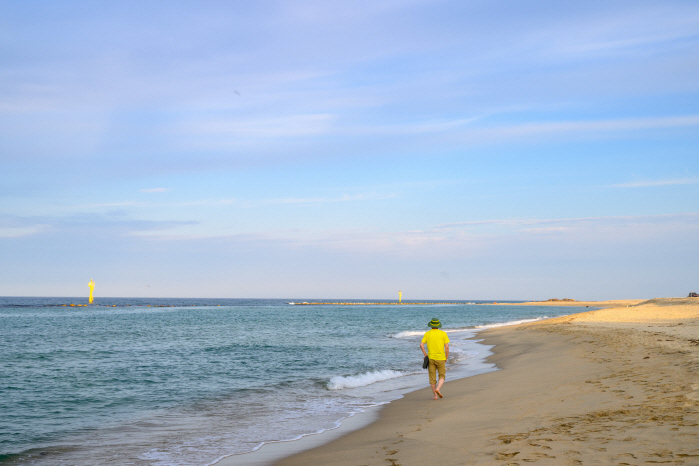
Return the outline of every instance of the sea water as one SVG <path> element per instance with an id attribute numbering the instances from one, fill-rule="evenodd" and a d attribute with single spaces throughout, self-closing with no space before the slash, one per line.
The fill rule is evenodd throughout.
<path id="1" fill-rule="evenodd" d="M 226 456 L 253 451 L 265 443 L 293 439 L 337 427 L 343 419 L 376 405 L 399 398 L 405 392 L 428 386 L 419 344 L 431 317 L 440 318 L 451 338 L 447 380 L 496 370 L 484 360 L 490 349 L 473 339 L 479 328 L 570 313 L 573 309 L 467 304 L 413 305 L 308 306 L 287 304 L 313 300 L 171 299 L 101 298 L 88 307 L 62 306 L 86 301 L 75 298 L 0 298 L 0 464 L 131 465 L 209 465 Z"/>

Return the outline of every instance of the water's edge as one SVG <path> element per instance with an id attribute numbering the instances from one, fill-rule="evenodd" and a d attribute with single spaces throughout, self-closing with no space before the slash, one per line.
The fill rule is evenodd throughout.
<path id="1" fill-rule="evenodd" d="M 254 451 L 226 456 L 206 466 L 269 466 L 282 459 L 329 443 L 351 432 L 362 429 L 379 419 L 381 410 L 386 405 L 403 398 L 404 394 L 426 389 L 427 387 L 416 387 L 409 390 L 402 391 L 395 399 L 376 405 L 339 420 L 336 427 L 319 432 L 307 434 L 300 438 L 273 442 L 263 443 Z M 476 340 L 477 344 L 484 347 L 484 354 L 482 360 L 485 361 L 494 354 L 492 350 L 495 346 L 481 344 L 477 338 L 479 333 L 490 328 L 519 325 L 524 322 L 520 321 L 499 325 L 498 324 L 475 330 L 473 336 L 468 340 Z M 491 368 L 486 368 L 479 372 L 458 377 L 452 380 L 458 380 L 500 370 L 502 370 L 493 363 Z"/>
<path id="2" fill-rule="evenodd" d="M 206 466 L 268 466 L 279 460 L 329 443 L 351 432 L 364 428 L 379 419 L 380 411 L 387 402 L 366 409 L 338 421 L 338 426 L 321 432 L 308 434 L 296 439 L 264 443 L 257 449 L 251 452 L 230 455 Z"/>
<path id="3" fill-rule="evenodd" d="M 279 460 L 329 443 L 353 431 L 359 430 L 371 424 L 379 419 L 381 409 L 386 405 L 404 397 L 404 394 L 426 389 L 427 385 L 402 391 L 392 400 L 375 405 L 336 421 L 338 426 L 318 432 L 306 434 L 299 438 L 272 442 L 265 442 L 251 452 L 233 454 L 222 458 L 206 466 L 269 466 Z M 458 380 L 494 371 L 501 370 L 493 364 L 492 367 L 453 379 Z M 480 345 L 484 347 L 483 361 L 493 354 L 490 350 L 494 347 L 490 345 Z M 476 331 L 469 340 L 475 340 L 479 332 L 487 329 L 483 328 Z M 428 384 L 427 376 L 425 372 L 425 383 Z"/>

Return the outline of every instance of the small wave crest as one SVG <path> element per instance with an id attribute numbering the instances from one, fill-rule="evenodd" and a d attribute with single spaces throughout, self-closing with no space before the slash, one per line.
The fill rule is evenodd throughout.
<path id="1" fill-rule="evenodd" d="M 517 320 L 515 321 L 510 321 L 501 323 L 497 323 L 487 324 L 475 326 L 475 328 L 479 329 L 484 329 L 500 327 L 506 326 L 515 325 L 532 322 L 550 318 L 547 316 L 543 316 L 537 318 Z"/>
<path id="2" fill-rule="evenodd" d="M 419 336 L 424 334 L 426 332 L 422 331 L 403 331 L 390 336 L 392 338 L 406 338 L 414 336 Z"/>
<path id="3" fill-rule="evenodd" d="M 350 388 L 354 388 L 369 385 L 378 382 L 407 375 L 402 372 L 391 370 L 382 370 L 380 371 L 376 371 L 368 372 L 354 376 L 338 376 L 332 377 L 327 384 L 327 388 L 330 390 L 338 390 Z"/>

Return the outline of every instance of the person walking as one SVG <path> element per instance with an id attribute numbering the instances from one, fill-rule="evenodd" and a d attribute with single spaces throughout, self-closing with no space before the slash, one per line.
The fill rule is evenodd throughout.
<path id="1" fill-rule="evenodd" d="M 449 338 L 446 332 L 439 329 L 443 326 L 438 318 L 433 318 L 428 325 L 431 329 L 425 333 L 420 344 L 420 347 L 425 357 L 428 357 L 429 361 L 428 369 L 430 382 L 435 400 L 443 397 L 441 390 L 443 384 L 445 380 L 446 372 L 445 364 L 449 354 Z M 437 371 L 439 374 L 439 381 L 437 381 Z M 427 345 L 427 351 L 424 349 Z"/>

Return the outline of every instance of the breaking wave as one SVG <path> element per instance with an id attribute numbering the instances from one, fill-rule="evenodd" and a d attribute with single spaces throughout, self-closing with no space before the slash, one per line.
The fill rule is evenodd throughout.
<path id="1" fill-rule="evenodd" d="M 507 326 L 515 325 L 543 320 L 550 318 L 547 316 L 542 316 L 542 317 L 512 321 L 501 323 L 495 323 L 491 324 L 479 325 L 475 326 L 476 329 L 484 329 Z"/>
<path id="2" fill-rule="evenodd" d="M 330 390 L 338 390 L 350 388 L 354 388 L 369 385 L 378 382 L 403 376 L 407 374 L 402 372 L 391 370 L 383 370 L 379 371 L 374 371 L 361 374 L 354 376 L 333 376 L 327 384 L 327 388 Z"/>
<path id="3" fill-rule="evenodd" d="M 532 322 L 550 318 L 547 316 L 534 318 L 510 321 L 499 323 L 484 324 L 466 328 L 448 329 L 442 329 L 449 334 L 468 331 L 481 330 L 491 328 L 515 325 Z M 419 330 L 417 331 L 404 331 L 396 333 L 397 334 L 387 335 L 391 338 L 407 338 L 424 335 L 427 330 Z"/>
<path id="4" fill-rule="evenodd" d="M 424 335 L 427 330 L 422 330 L 418 331 L 405 331 L 394 334 L 388 336 L 391 338 L 407 338 L 416 336 L 420 336 Z M 470 328 L 448 329 L 443 329 L 446 333 L 451 334 L 461 332 L 469 331 L 473 331 L 475 327 L 468 327 Z"/>

